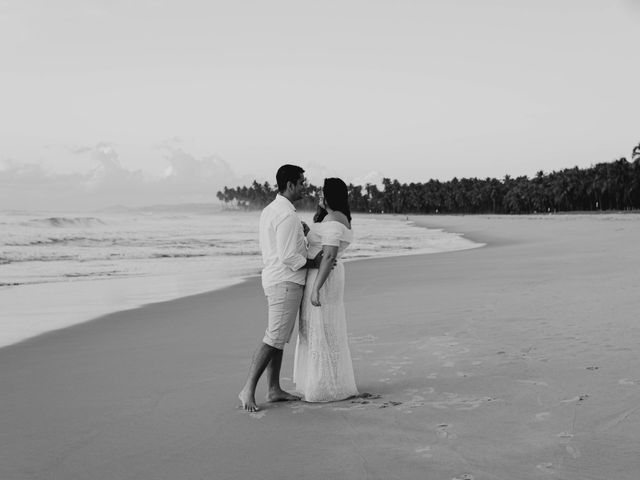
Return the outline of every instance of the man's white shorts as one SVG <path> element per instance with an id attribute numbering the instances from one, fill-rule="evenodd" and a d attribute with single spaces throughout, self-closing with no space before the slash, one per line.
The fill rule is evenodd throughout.
<path id="1" fill-rule="evenodd" d="M 300 307 L 303 296 L 304 286 L 293 282 L 282 282 L 264 289 L 268 304 L 268 325 L 262 342 L 280 350 L 284 349 L 285 344 L 289 342 L 293 331 Z"/>

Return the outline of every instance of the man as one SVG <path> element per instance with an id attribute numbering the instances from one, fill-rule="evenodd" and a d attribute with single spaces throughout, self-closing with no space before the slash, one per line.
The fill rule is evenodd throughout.
<path id="1" fill-rule="evenodd" d="M 293 203 L 303 197 L 305 186 L 304 170 L 300 167 L 292 165 L 282 165 L 276 175 L 278 190 L 275 200 L 264 209 L 260 218 L 260 243 L 263 259 L 262 284 L 268 303 L 268 325 L 262 342 L 254 354 L 246 383 L 239 395 L 243 409 L 253 413 L 259 410 L 255 400 L 255 392 L 258 380 L 266 368 L 267 374 L 268 391 L 266 398 L 268 402 L 300 400 L 300 398 L 281 389 L 280 384 L 280 372 L 284 346 L 290 339 L 302 300 L 307 268 L 317 268 L 320 261 L 321 253 L 314 259 L 307 259 L 306 228 L 297 215 Z"/>

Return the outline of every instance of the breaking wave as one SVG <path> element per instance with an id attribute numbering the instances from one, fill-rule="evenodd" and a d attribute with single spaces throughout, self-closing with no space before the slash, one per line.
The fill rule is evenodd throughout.
<path id="1" fill-rule="evenodd" d="M 30 221 L 33 224 L 51 227 L 92 227 L 98 225 L 105 225 L 106 223 L 101 219 L 94 217 L 48 217 L 50 218 L 34 219 Z"/>

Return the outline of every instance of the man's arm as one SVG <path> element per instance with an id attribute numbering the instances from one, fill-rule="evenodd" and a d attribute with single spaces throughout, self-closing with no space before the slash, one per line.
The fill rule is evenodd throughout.
<path id="1" fill-rule="evenodd" d="M 321 251 L 313 258 L 308 258 L 306 263 L 305 268 L 314 268 L 316 269 L 320 267 L 322 261 L 323 255 L 323 251 Z"/>
<path id="2" fill-rule="evenodd" d="M 294 271 L 298 270 L 307 266 L 308 260 L 299 250 L 298 243 L 298 236 L 302 227 L 299 220 L 295 215 L 288 215 L 276 228 L 276 247 L 279 258 L 289 268 Z"/>

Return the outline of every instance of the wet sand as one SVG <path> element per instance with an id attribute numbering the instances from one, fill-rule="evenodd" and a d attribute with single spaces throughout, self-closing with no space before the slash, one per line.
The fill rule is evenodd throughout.
<path id="1" fill-rule="evenodd" d="M 350 262 L 347 266 L 346 308 L 358 387 L 373 397 L 325 404 L 264 403 L 264 381 L 256 394 L 262 411 L 250 414 L 237 408 L 237 394 L 264 329 L 265 303 L 257 278 L 223 290 L 121 312 L 0 349 L 0 479 L 34 479 L 338 479 L 637 479 L 640 468 L 640 272 L 640 215 L 557 215 L 533 217 L 437 216 L 409 217 L 422 225 L 461 233 L 488 246 L 475 250 Z M 291 389 L 293 347 L 286 348 L 283 364 L 283 387 Z"/>

